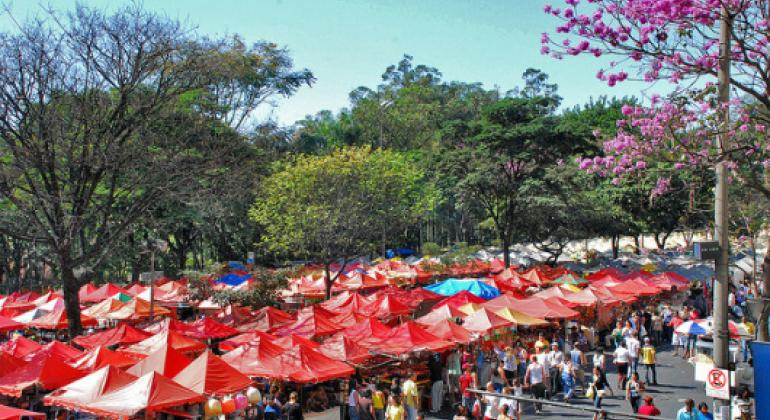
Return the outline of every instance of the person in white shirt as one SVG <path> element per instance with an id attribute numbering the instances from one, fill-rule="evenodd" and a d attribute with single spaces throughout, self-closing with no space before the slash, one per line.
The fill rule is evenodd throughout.
<path id="1" fill-rule="evenodd" d="M 496 420 L 499 414 L 499 401 L 498 397 L 491 395 L 483 395 L 483 401 L 485 405 L 484 418 L 485 420 L 487 419 Z M 488 382 L 485 389 L 489 392 L 496 392 L 493 382 Z"/>
<path id="2" fill-rule="evenodd" d="M 619 389 L 625 389 L 630 359 L 630 355 L 625 342 L 621 342 L 619 346 L 613 354 L 614 356 L 614 363 L 617 369 L 618 373 L 618 379 L 617 385 Z"/>
<path id="3" fill-rule="evenodd" d="M 606 359 L 602 349 L 600 348 L 596 348 L 593 357 L 593 366 L 595 367 L 599 367 L 603 373 L 604 371 L 605 373 L 605 367 Z"/>
<path id="4" fill-rule="evenodd" d="M 551 393 L 550 397 L 553 398 L 559 391 L 561 387 L 561 367 L 564 362 L 564 354 L 559 349 L 558 343 L 552 343 L 552 350 L 548 353 L 547 358 L 549 366 L 550 389 Z"/>
<path id="5" fill-rule="evenodd" d="M 635 331 L 630 337 L 626 339 L 627 348 L 629 353 L 630 365 L 631 372 L 638 372 L 638 364 L 641 346 L 641 344 L 637 337 Z"/>
<path id="6" fill-rule="evenodd" d="M 530 359 L 530 364 L 527 369 L 525 375 L 524 386 L 529 388 L 534 398 L 539 398 L 541 399 L 545 397 L 546 387 L 544 383 L 548 376 L 547 371 L 534 354 Z M 535 404 L 536 412 L 539 415 L 542 409 L 542 404 Z"/>

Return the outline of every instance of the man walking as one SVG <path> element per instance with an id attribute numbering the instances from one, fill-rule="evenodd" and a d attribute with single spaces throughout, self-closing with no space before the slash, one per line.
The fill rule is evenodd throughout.
<path id="1" fill-rule="evenodd" d="M 541 399 L 545 397 L 545 393 L 546 387 L 544 383 L 547 377 L 547 373 L 543 365 L 539 362 L 537 357 L 533 355 L 530 359 L 530 363 L 526 370 L 524 382 L 524 387 L 528 387 L 534 398 Z M 537 414 L 540 414 L 542 409 L 542 404 L 536 403 L 535 406 Z"/>
<path id="2" fill-rule="evenodd" d="M 580 341 L 575 341 L 572 349 L 570 352 L 570 358 L 572 362 L 574 372 L 576 381 L 584 389 L 586 389 L 584 367 L 587 366 L 587 361 L 586 357 L 584 353 L 580 348 Z"/>
<path id="3" fill-rule="evenodd" d="M 644 341 L 644 345 L 641 350 L 642 363 L 645 367 L 645 382 L 653 384 L 658 385 L 657 381 L 656 370 L 656 352 L 655 348 L 650 341 L 650 337 L 645 337 Z M 650 372 L 652 372 L 652 382 L 650 382 Z"/>
<path id="4" fill-rule="evenodd" d="M 549 369 L 548 373 L 550 380 L 551 398 L 555 398 L 556 394 L 560 391 L 561 385 L 561 368 L 564 361 L 564 355 L 562 351 L 560 351 L 558 343 L 554 342 L 552 344 L 552 350 L 548 353 L 547 358 Z"/>
<path id="5" fill-rule="evenodd" d="M 415 372 L 411 372 L 407 381 L 405 381 L 402 387 L 402 394 L 403 394 L 406 411 L 406 420 L 417 420 L 417 416 L 420 402 L 419 393 L 416 383 L 417 375 Z"/>
<path id="6" fill-rule="evenodd" d="M 626 340 L 627 348 L 629 353 L 630 363 L 631 372 L 638 372 L 638 368 L 641 344 L 637 337 L 637 333 L 635 330 Z"/>

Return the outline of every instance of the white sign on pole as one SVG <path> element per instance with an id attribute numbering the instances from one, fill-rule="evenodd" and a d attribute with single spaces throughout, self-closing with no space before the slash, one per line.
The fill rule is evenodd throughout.
<path id="1" fill-rule="evenodd" d="M 729 378 L 729 371 L 724 369 L 712 369 L 708 372 L 706 384 L 706 396 L 714 398 L 728 400 L 730 399 L 729 392 L 730 383 Z"/>

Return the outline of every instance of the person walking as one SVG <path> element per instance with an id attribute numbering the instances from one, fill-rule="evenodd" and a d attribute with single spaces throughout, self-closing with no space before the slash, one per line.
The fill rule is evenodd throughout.
<path id="1" fill-rule="evenodd" d="M 598 367 L 600 368 L 602 372 L 604 372 L 606 368 L 606 358 L 604 354 L 603 348 L 599 347 L 597 347 L 594 352 L 593 358 L 592 362 L 594 367 Z"/>
<path id="2" fill-rule="evenodd" d="M 654 405 L 653 401 L 653 397 L 649 395 L 645 395 L 643 399 L 644 403 L 638 410 L 638 414 L 650 416 L 657 416 L 661 415 L 661 411 Z"/>
<path id="3" fill-rule="evenodd" d="M 530 364 L 527 369 L 525 374 L 524 387 L 529 388 L 533 398 L 542 399 L 545 397 L 546 386 L 544 382 L 547 378 L 547 372 L 541 363 L 540 364 L 536 356 L 532 355 L 530 360 Z M 540 414 L 542 410 L 542 404 L 536 403 L 535 405 L 536 413 Z"/>
<path id="4" fill-rule="evenodd" d="M 388 400 L 388 406 L 386 410 L 385 415 L 386 420 L 404 420 L 404 409 L 401 403 L 399 395 L 391 395 Z"/>
<path id="5" fill-rule="evenodd" d="M 553 399 L 560 390 L 561 386 L 561 367 L 565 360 L 563 352 L 560 350 L 557 342 L 553 341 L 551 345 L 551 351 L 548 353 L 547 358 L 549 367 L 550 389 L 550 398 Z"/>
<path id="6" fill-rule="evenodd" d="M 282 418 L 286 420 L 302 420 L 304 419 L 301 406 L 298 403 L 298 396 L 297 392 L 291 392 L 288 403 L 283 406 L 282 411 Z"/>
<path id="7" fill-rule="evenodd" d="M 677 414 L 676 420 L 697 420 L 697 415 L 694 409 L 694 402 L 691 398 L 684 401 L 684 406 L 679 410 Z"/>
<path id="8" fill-rule="evenodd" d="M 402 393 L 404 400 L 406 420 L 417 420 L 417 416 L 420 404 L 420 395 L 416 384 L 417 378 L 416 372 L 410 372 L 407 382 L 406 380 L 402 387 Z"/>
<path id="9" fill-rule="evenodd" d="M 574 372 L 575 379 L 577 384 L 579 383 L 582 388 L 585 389 L 585 374 L 583 369 L 587 366 L 587 360 L 584 352 L 581 350 L 579 341 L 576 341 L 573 347 L 570 352 L 570 357 L 572 364 Z"/>
<path id="10" fill-rule="evenodd" d="M 571 360 L 568 359 L 562 364 L 561 369 L 561 378 L 562 388 L 564 392 L 564 401 L 568 402 L 573 395 L 575 386 L 575 372 L 574 367 Z"/>
<path id="11" fill-rule="evenodd" d="M 654 313 L 651 318 L 652 340 L 654 345 L 661 345 L 663 340 L 663 320 L 662 316 L 657 313 Z"/>
<path id="12" fill-rule="evenodd" d="M 361 393 L 359 400 L 359 420 L 374 420 L 374 411 L 372 401 L 372 395 L 371 390 L 367 389 Z"/>
<path id="13" fill-rule="evenodd" d="M 702 402 L 698 405 L 697 420 L 714 420 L 713 414 L 709 412 L 709 407 L 707 403 L 703 402 Z"/>
<path id="14" fill-rule="evenodd" d="M 626 340 L 627 348 L 629 353 L 630 365 L 630 372 L 638 372 L 639 359 L 641 346 L 637 333 L 634 330 Z"/>
<path id="15" fill-rule="evenodd" d="M 614 363 L 616 367 L 617 371 L 617 387 L 621 390 L 625 389 L 627 379 L 629 362 L 630 360 L 629 353 L 627 348 L 625 342 L 621 342 L 619 346 L 614 353 Z"/>
<path id="16" fill-rule="evenodd" d="M 350 420 L 360 420 L 359 411 L 359 395 L 357 383 L 353 380 L 350 384 L 350 392 L 348 396 L 347 409 L 348 407 L 348 416 Z"/>
<path id="17" fill-rule="evenodd" d="M 644 345 L 641 350 L 641 355 L 642 363 L 645 368 L 645 382 L 649 384 L 658 385 L 657 381 L 656 368 L 656 351 L 654 346 L 653 346 L 648 336 L 643 340 L 645 341 Z M 650 380 L 650 371 L 652 374 L 652 383 Z"/>
<path id="18" fill-rule="evenodd" d="M 740 390 L 734 398 L 733 404 L 736 408 L 735 412 L 739 413 L 738 419 L 743 420 L 752 420 L 752 408 L 753 404 L 750 392 L 748 388 L 744 386 Z"/>
<path id="19" fill-rule="evenodd" d="M 466 409 L 467 414 L 472 412 L 474 400 L 473 394 L 468 390 L 472 388 L 477 388 L 477 378 L 472 372 L 470 363 L 464 366 L 464 372 L 459 379 L 459 389 L 462 400 L 462 404 Z"/>
<path id="20" fill-rule="evenodd" d="M 643 389 L 642 385 L 639 380 L 638 372 L 632 372 L 631 377 L 628 381 L 626 385 L 626 400 L 629 402 L 634 413 L 637 413 L 639 408 L 639 403 Z"/>
<path id="21" fill-rule="evenodd" d="M 678 312 L 672 314 L 672 318 L 668 325 L 672 333 L 672 345 L 674 348 L 673 356 L 680 356 L 680 348 L 682 351 L 682 355 L 684 355 L 684 350 L 683 343 L 684 345 L 683 335 L 677 334 L 676 330 L 684 321 L 680 316 Z"/>
<path id="22" fill-rule="evenodd" d="M 593 369 L 593 381 L 590 387 L 593 392 L 593 404 L 595 409 L 601 409 L 602 405 L 602 401 L 608 391 L 613 396 L 612 388 L 606 378 L 605 372 L 596 365 Z M 599 414 L 598 412 L 594 414 L 593 420 L 599 420 Z"/>
<path id="23" fill-rule="evenodd" d="M 613 343 L 615 347 L 615 348 L 619 347 L 620 343 L 624 341 L 623 330 L 623 325 L 621 321 L 617 321 L 615 329 L 612 330 L 611 335 Z"/>
<path id="24" fill-rule="evenodd" d="M 486 420 L 496 420 L 499 414 L 499 400 L 497 396 L 491 395 L 483 395 L 481 398 L 484 404 L 485 409 L 483 418 Z M 491 381 L 486 384 L 486 390 L 491 393 L 495 393 L 496 391 L 494 385 Z"/>
<path id="25" fill-rule="evenodd" d="M 447 357 L 446 365 L 447 363 L 447 382 L 451 403 L 454 404 L 462 399 L 460 394 L 459 396 L 459 378 L 462 374 L 461 353 L 459 349 L 454 349 Z"/>
<path id="26" fill-rule="evenodd" d="M 509 387 L 513 380 L 517 375 L 518 363 L 516 354 L 513 347 L 509 346 L 502 350 L 495 345 L 494 350 L 502 364 L 502 369 L 504 370 L 505 384 Z"/>
<path id="27" fill-rule="evenodd" d="M 375 391 L 372 396 L 372 405 L 374 412 L 376 420 L 384 420 L 385 416 L 386 403 L 386 399 L 385 394 L 379 386 Z"/>

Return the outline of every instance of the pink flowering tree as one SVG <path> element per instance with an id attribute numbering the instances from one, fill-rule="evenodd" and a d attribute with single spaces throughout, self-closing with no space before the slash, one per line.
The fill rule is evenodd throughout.
<path id="1" fill-rule="evenodd" d="M 545 6 L 544 11 L 559 21 L 554 31 L 541 35 L 541 52 L 556 59 L 585 55 L 601 58 L 602 65 L 595 76 L 611 86 L 631 80 L 670 85 L 672 93 L 669 97 L 653 97 L 643 106 L 628 106 L 623 109 L 624 119 L 618 121 L 619 130 L 614 136 L 603 137 L 600 132 L 594 133 L 604 140 L 603 155 L 578 159 L 581 168 L 612 178 L 614 183 L 648 170 L 654 162 L 667 162 L 670 171 L 710 166 L 722 161 L 730 170 L 732 182 L 751 188 L 770 202 L 770 186 L 765 175 L 770 167 L 770 142 L 766 127 L 770 121 L 770 0 L 583 0 L 564 0 L 560 4 Z M 717 100 L 716 89 L 720 51 L 720 21 L 725 11 L 731 26 L 729 90 L 733 100 L 726 104 Z M 663 170 L 654 193 L 663 195 L 669 187 L 669 177 Z M 764 285 L 770 289 L 770 251 L 764 258 Z M 730 123 L 724 124 L 724 115 L 729 115 Z"/>

